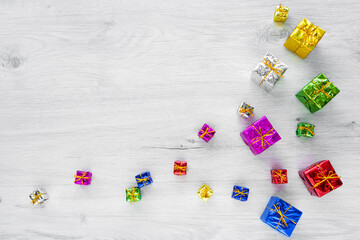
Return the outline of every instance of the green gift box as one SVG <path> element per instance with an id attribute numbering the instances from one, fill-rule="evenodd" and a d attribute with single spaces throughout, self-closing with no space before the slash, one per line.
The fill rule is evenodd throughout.
<path id="1" fill-rule="evenodd" d="M 302 136 L 310 138 L 314 136 L 315 136 L 314 130 L 315 126 L 315 125 L 307 123 L 298 123 L 296 133 L 297 136 Z"/>
<path id="2" fill-rule="evenodd" d="M 141 192 L 140 188 L 137 187 L 134 187 L 126 189 L 126 201 L 132 203 L 137 202 L 141 200 Z"/>
<path id="3" fill-rule="evenodd" d="M 306 108 L 308 108 L 311 113 L 313 113 L 321 109 L 337 95 L 341 91 L 321 73 L 310 82 L 300 91 L 295 96 L 304 104 Z"/>

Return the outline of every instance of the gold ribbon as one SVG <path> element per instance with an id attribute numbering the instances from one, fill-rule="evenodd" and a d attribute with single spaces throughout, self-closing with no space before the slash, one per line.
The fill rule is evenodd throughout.
<path id="1" fill-rule="evenodd" d="M 252 117 L 253 115 L 253 114 L 251 110 L 253 110 L 253 108 L 250 108 L 252 107 L 248 105 L 246 108 L 242 108 L 240 105 L 240 111 L 238 112 L 242 113 L 241 117 L 242 116 L 246 113 L 249 113 Z"/>
<path id="2" fill-rule="evenodd" d="M 286 174 L 285 176 L 281 174 L 281 170 L 271 170 L 276 174 L 271 176 L 276 177 L 280 177 L 280 183 L 282 183 L 286 181 L 287 179 Z"/>
<path id="3" fill-rule="evenodd" d="M 244 187 L 241 187 L 241 191 L 240 192 L 237 188 L 235 192 L 236 194 L 233 196 L 235 197 L 239 195 L 240 195 L 240 197 L 244 196 L 244 198 L 247 194 L 248 196 L 248 192 L 244 192 L 247 191 L 242 188 Z"/>
<path id="4" fill-rule="evenodd" d="M 306 25 L 304 25 L 299 27 L 299 26 L 303 21 L 296 27 L 306 35 L 301 41 L 300 44 L 293 52 L 296 52 L 302 45 L 306 46 L 310 44 L 314 44 L 315 43 L 314 38 L 318 40 L 321 40 L 317 36 L 313 34 L 316 30 L 319 27 L 309 22 L 311 21 L 306 20 L 304 24 Z"/>
<path id="5" fill-rule="evenodd" d="M 182 162 L 183 163 L 181 160 L 180 165 L 177 165 L 175 162 L 174 166 L 174 170 L 177 171 L 177 170 L 180 171 L 180 174 L 181 176 L 183 172 L 184 174 L 182 175 L 185 175 L 185 174 L 187 167 L 188 166 L 181 166 Z"/>
<path id="6" fill-rule="evenodd" d="M 311 127 L 299 126 L 299 129 L 302 130 L 306 130 L 306 132 L 305 134 L 307 134 L 309 131 L 314 137 L 315 135 L 314 131 L 313 133 L 314 129 L 314 126 Z"/>
<path id="7" fill-rule="evenodd" d="M 317 174 L 317 177 L 322 180 L 321 181 L 317 183 L 312 187 L 315 188 L 317 187 L 324 182 L 327 182 L 333 190 L 334 188 L 329 180 L 330 179 L 340 179 L 340 176 L 339 176 L 333 171 L 332 170 L 328 172 L 328 175 L 326 176 L 322 169 L 318 164 L 317 166 L 321 172 Z"/>
<path id="8" fill-rule="evenodd" d="M 210 133 L 214 133 L 216 131 L 212 131 L 208 132 L 209 128 L 210 127 L 206 127 L 205 131 L 202 130 L 200 131 L 203 131 L 203 134 L 199 136 L 199 138 L 203 138 L 206 134 L 210 135 Z"/>
<path id="9" fill-rule="evenodd" d="M 284 226 L 288 227 L 287 223 L 285 219 L 285 218 L 288 219 L 296 225 L 296 221 L 295 223 L 294 221 L 290 219 L 285 215 L 288 210 L 292 207 L 291 205 L 283 212 L 285 213 L 282 213 L 280 208 L 280 204 L 279 203 L 277 207 L 275 204 L 273 205 L 275 209 L 274 209 L 267 207 L 269 209 L 273 211 L 278 213 L 280 216 L 280 218 L 276 228 L 275 229 L 279 228 L 280 222 L 284 224 Z"/>
<path id="10" fill-rule="evenodd" d="M 261 62 L 264 63 L 269 69 L 270 67 L 270 70 L 263 78 L 260 84 L 259 85 L 260 87 L 262 83 L 263 83 L 266 78 L 272 71 L 278 75 L 278 76 L 283 77 L 283 75 L 281 75 L 283 71 L 282 69 L 276 68 L 275 69 L 276 64 L 280 61 L 278 59 L 277 61 L 274 65 L 273 67 L 271 63 L 268 59 L 262 58 L 265 59 Z"/>
<path id="11" fill-rule="evenodd" d="M 332 98 L 332 96 L 327 93 L 326 93 L 324 89 L 328 87 L 328 86 L 333 83 L 332 82 L 328 82 L 324 85 L 323 86 L 323 81 L 321 81 L 321 87 L 317 84 L 316 83 L 313 79 L 312 81 L 318 89 L 318 90 L 313 93 L 314 95 L 310 100 L 303 104 L 308 104 L 309 102 L 314 100 L 319 94 L 321 92 L 323 93 L 328 97 Z"/>
<path id="12" fill-rule="evenodd" d="M 285 7 L 282 7 L 280 3 L 278 10 L 279 14 L 277 15 L 280 17 L 286 17 L 286 13 L 289 11 L 285 11 Z"/>
<path id="13" fill-rule="evenodd" d="M 136 201 L 138 200 L 134 197 L 139 196 L 139 193 L 135 192 L 136 188 L 135 190 L 135 187 L 133 187 L 127 190 L 127 194 L 125 195 L 129 196 L 130 194 L 131 200 L 132 202 L 130 203 L 138 202 Z"/>
<path id="14" fill-rule="evenodd" d="M 257 142 L 260 141 L 261 141 L 261 145 L 263 149 L 264 148 L 266 147 L 265 142 L 270 146 L 270 143 L 265 139 L 263 139 L 267 136 L 269 136 L 273 135 L 273 133 L 269 133 L 275 129 L 272 128 L 263 135 L 262 136 L 261 128 L 260 126 L 258 131 L 253 125 L 251 125 L 257 132 L 260 136 L 258 137 L 256 137 L 250 140 L 253 141 L 251 144 L 252 145 Z"/>
<path id="15" fill-rule="evenodd" d="M 88 172 L 83 172 L 82 176 L 75 175 L 75 179 L 74 183 L 78 182 L 80 179 L 81 181 L 82 186 L 84 183 L 84 179 L 90 179 L 90 177 L 85 177 L 87 173 Z"/>
<path id="16" fill-rule="evenodd" d="M 207 198 L 211 197 L 209 195 L 209 191 L 211 191 L 210 187 L 206 185 L 204 186 L 199 190 L 200 194 L 200 197 L 203 198 Z"/>
<path id="17" fill-rule="evenodd" d="M 33 200 L 32 198 L 32 204 L 35 205 L 37 203 L 41 203 L 37 201 L 40 199 L 39 198 L 46 193 L 42 193 L 38 192 L 37 195 L 34 191 L 33 193 L 35 197 L 34 198 Z"/>
<path id="18" fill-rule="evenodd" d="M 137 183 L 141 183 L 141 181 L 144 185 L 146 181 L 147 182 L 150 176 L 143 178 L 142 177 L 140 173 L 140 178 L 136 178 Z"/>

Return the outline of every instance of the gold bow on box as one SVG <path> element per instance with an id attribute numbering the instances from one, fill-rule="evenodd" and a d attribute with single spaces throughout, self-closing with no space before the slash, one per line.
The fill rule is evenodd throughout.
<path id="1" fill-rule="evenodd" d="M 280 5 L 276 7 L 276 9 L 274 13 L 274 21 L 279 22 L 285 22 L 288 16 L 289 10 L 289 8 L 287 7 L 281 6 L 281 3 Z"/>

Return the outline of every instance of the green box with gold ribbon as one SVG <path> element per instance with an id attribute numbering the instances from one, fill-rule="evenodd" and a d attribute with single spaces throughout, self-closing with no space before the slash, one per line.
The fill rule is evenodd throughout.
<path id="1" fill-rule="evenodd" d="M 315 130 L 314 132 L 315 126 L 315 125 L 307 123 L 298 123 L 296 133 L 297 136 L 301 136 L 310 138 L 314 136 L 315 136 Z"/>
<path id="2" fill-rule="evenodd" d="M 124 190 L 126 190 L 126 201 L 130 203 L 132 203 L 137 202 L 141 200 L 141 192 L 140 188 L 136 187 L 132 187 Z"/>

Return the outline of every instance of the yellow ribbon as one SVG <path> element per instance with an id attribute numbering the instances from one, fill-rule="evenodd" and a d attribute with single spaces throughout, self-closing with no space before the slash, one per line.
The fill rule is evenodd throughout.
<path id="1" fill-rule="evenodd" d="M 315 135 L 314 130 L 314 126 L 311 127 L 299 126 L 299 129 L 302 130 L 306 130 L 306 134 L 305 132 L 306 135 L 309 131 L 314 137 Z"/>
<path id="2" fill-rule="evenodd" d="M 302 45 L 308 46 L 307 45 L 315 43 L 314 38 L 318 40 L 322 39 L 320 38 L 315 34 L 313 34 L 319 26 L 314 25 L 310 22 L 307 20 L 306 19 L 305 25 L 299 27 L 299 26 L 303 21 L 295 28 L 297 28 L 303 32 L 306 36 L 301 40 L 300 45 L 292 52 L 296 52 Z"/>
<path id="3" fill-rule="evenodd" d="M 210 135 L 210 133 L 214 133 L 216 131 L 209 131 L 208 133 L 209 127 L 206 127 L 205 131 L 201 130 L 201 131 L 203 131 L 203 133 L 200 137 L 199 135 L 199 138 L 203 138 L 206 134 Z"/>
<path id="4" fill-rule="evenodd" d="M 240 111 L 238 112 L 242 113 L 241 117 L 242 116 L 246 113 L 249 113 L 252 117 L 253 115 L 252 110 L 254 109 L 250 107 L 252 106 L 248 106 L 245 108 L 240 107 Z"/>
<path id="5" fill-rule="evenodd" d="M 265 142 L 270 146 L 270 143 L 265 139 L 263 139 L 267 136 L 270 136 L 274 133 L 269 133 L 275 129 L 272 128 L 263 135 L 262 136 L 261 128 L 260 126 L 258 131 L 253 125 L 251 125 L 257 132 L 260 136 L 258 137 L 256 137 L 250 140 L 253 141 L 251 144 L 252 145 L 257 142 L 260 141 L 261 141 L 261 145 L 263 149 L 264 148 L 266 147 Z"/>
<path id="6" fill-rule="evenodd" d="M 179 166 L 183 163 L 181 160 L 180 165 L 177 165 L 175 162 L 174 166 L 174 170 L 176 171 L 180 171 L 180 175 L 185 175 L 185 174 L 187 167 L 188 166 Z"/>
<path id="7" fill-rule="evenodd" d="M 278 75 L 278 76 L 283 77 L 283 75 L 281 75 L 283 71 L 282 69 L 276 68 L 275 69 L 276 64 L 280 61 L 278 59 L 277 61 L 274 65 L 273 67 L 271 63 L 268 59 L 262 58 L 265 59 L 261 62 L 264 63 L 269 69 L 270 67 L 270 70 L 263 78 L 260 84 L 259 85 L 260 87 L 262 83 L 263 83 L 266 78 L 272 71 Z"/>
<path id="8" fill-rule="evenodd" d="M 74 183 L 78 182 L 80 179 L 81 181 L 82 186 L 84 183 L 84 179 L 90 179 L 90 177 L 85 177 L 87 173 L 88 172 L 83 172 L 82 176 L 75 175 L 75 179 Z"/>
<path id="9" fill-rule="evenodd" d="M 327 182 L 333 190 L 334 188 L 329 180 L 330 179 L 340 179 L 340 176 L 339 176 L 331 170 L 330 172 L 329 170 L 327 177 L 323 171 L 323 170 L 318 164 L 317 166 L 321 172 L 317 174 L 317 177 L 322 180 L 313 186 L 313 188 L 319 187 L 318 186 L 324 182 Z"/>
<path id="10" fill-rule="evenodd" d="M 236 194 L 233 196 L 235 197 L 239 195 L 244 196 L 248 195 L 248 191 L 247 193 L 246 190 L 245 191 L 242 187 L 240 192 L 237 188 L 235 192 Z"/>
<path id="11" fill-rule="evenodd" d="M 39 198 L 46 193 L 42 193 L 38 192 L 37 195 L 34 191 L 33 193 L 34 195 L 35 196 L 33 200 L 32 199 L 32 204 L 35 205 L 37 203 L 41 203 L 37 201 L 40 199 Z"/>
<path id="12" fill-rule="evenodd" d="M 314 95 L 310 100 L 303 104 L 305 104 L 309 103 L 309 102 L 314 100 L 319 94 L 321 92 L 323 93 L 328 97 L 332 98 L 333 97 L 323 90 L 328 87 L 328 86 L 333 83 L 332 82 L 328 82 L 324 85 L 323 86 L 323 81 L 321 81 L 321 87 L 317 84 L 316 83 L 313 79 L 312 81 L 318 89 L 318 90 L 313 93 Z"/>
<path id="13" fill-rule="evenodd" d="M 281 183 L 286 182 L 287 178 L 286 175 L 282 175 L 281 172 L 281 170 L 271 170 L 276 174 L 272 176 L 275 177 L 280 177 L 280 181 Z"/>
<path id="14" fill-rule="evenodd" d="M 145 184 L 145 182 L 147 182 L 150 176 L 143 178 L 142 177 L 140 173 L 140 178 L 136 178 L 137 183 L 140 183 L 141 182 Z"/>
<path id="15" fill-rule="evenodd" d="M 267 207 L 269 209 L 273 211 L 278 213 L 280 216 L 280 218 L 276 228 L 275 228 L 276 230 L 279 226 L 281 221 L 284 225 L 284 226 L 288 227 L 287 223 L 285 219 L 285 218 L 288 219 L 295 224 L 297 223 L 287 217 L 285 214 L 291 207 L 291 205 L 286 209 L 284 213 L 282 213 L 280 208 L 280 204 L 279 203 L 277 207 L 275 204 L 273 205 L 275 209 L 274 209 Z"/>
<path id="16" fill-rule="evenodd" d="M 126 195 L 129 196 L 130 194 L 131 200 L 132 202 L 130 203 L 133 203 L 137 201 L 137 199 L 135 199 L 135 196 L 139 196 L 139 193 L 135 192 L 135 187 L 131 187 L 133 188 L 128 189 Z"/>

